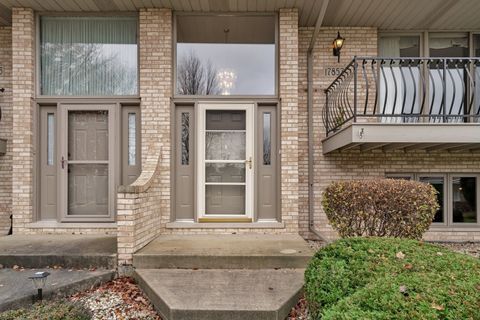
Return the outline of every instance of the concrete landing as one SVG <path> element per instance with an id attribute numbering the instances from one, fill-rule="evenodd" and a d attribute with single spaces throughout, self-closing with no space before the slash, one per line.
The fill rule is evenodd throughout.
<path id="1" fill-rule="evenodd" d="M 9 269 L 0 269 L 0 312 L 11 309 L 23 307 L 27 307 L 31 305 L 33 296 L 36 292 L 32 282 L 28 277 L 33 275 L 37 271 L 47 271 L 51 273 L 47 280 L 46 286 L 43 292 L 44 299 L 50 299 L 54 297 L 65 297 L 77 292 L 85 290 L 111 280 L 115 277 L 115 272 L 106 270 L 88 271 L 84 270 L 52 269 L 36 269 L 38 270 L 27 269 L 20 271 Z"/>
<path id="2" fill-rule="evenodd" d="M 112 269 L 116 268 L 117 262 L 116 256 L 117 250 L 117 238 L 113 236 L 60 235 L 13 235 L 9 236 L 0 237 L 0 263 L 5 267 L 12 267 L 16 265 L 26 268 L 44 268 L 48 266 L 61 266 L 69 268 L 88 268 L 92 267 L 101 268 Z"/>
<path id="3" fill-rule="evenodd" d="M 236 320 L 284 320 L 293 306 L 297 303 L 303 287 L 303 269 L 261 270 L 220 270 L 142 269 L 136 269 L 135 278 L 141 287 L 148 296 L 162 317 L 167 320 L 217 320 L 221 319 Z"/>
<path id="4" fill-rule="evenodd" d="M 135 254 L 133 258 L 133 265 L 138 269 L 173 268 L 197 269 L 265 269 L 288 268 L 305 268 L 313 253 L 307 243 L 298 235 L 271 235 L 244 234 L 240 235 L 164 235 L 160 236 Z"/>

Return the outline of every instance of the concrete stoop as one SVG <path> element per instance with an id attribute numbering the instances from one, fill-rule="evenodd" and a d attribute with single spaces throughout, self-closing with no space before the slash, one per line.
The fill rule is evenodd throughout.
<path id="1" fill-rule="evenodd" d="M 161 235 L 133 256 L 134 276 L 164 320 L 284 320 L 293 306 L 297 303 L 303 289 L 304 270 L 313 253 L 306 242 L 298 235 L 264 235 L 247 234 L 243 235 Z"/>
<path id="2" fill-rule="evenodd" d="M 293 306 L 297 303 L 303 289 L 303 279 L 304 269 L 283 269 L 279 270 L 265 269 L 246 270 L 234 269 L 209 269 L 199 270 L 177 269 L 136 269 L 135 277 L 140 286 L 148 296 L 163 319 L 168 320 L 218 320 L 222 319 L 237 320 L 284 320 Z"/>
<path id="3" fill-rule="evenodd" d="M 12 235 L 0 237 L 0 263 L 3 267 L 10 268 L 16 265 L 26 268 L 41 268 L 59 266 L 66 268 L 94 268 L 115 269 L 117 265 L 117 238 L 113 236 L 64 235 Z"/>

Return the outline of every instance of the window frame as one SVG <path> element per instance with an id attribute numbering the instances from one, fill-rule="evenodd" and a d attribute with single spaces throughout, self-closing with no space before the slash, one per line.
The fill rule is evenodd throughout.
<path id="1" fill-rule="evenodd" d="M 463 230 L 470 228 L 476 228 L 480 227 L 480 173 L 464 172 L 453 172 L 443 173 L 441 172 L 437 173 L 433 172 L 421 173 L 398 173 L 390 172 L 385 174 L 385 178 L 391 178 L 391 179 L 403 177 L 411 177 L 412 181 L 418 181 L 422 177 L 444 177 L 444 222 L 432 222 L 430 229 L 433 230 L 458 229 Z M 453 189 L 452 185 L 453 181 L 453 177 L 472 177 L 476 178 L 476 204 L 477 222 L 475 223 L 453 222 Z"/>
<path id="2" fill-rule="evenodd" d="M 84 98 L 91 99 L 95 98 L 102 99 L 115 99 L 136 98 L 140 97 L 140 47 L 139 38 L 140 34 L 139 23 L 139 17 L 138 12 L 60 12 L 42 11 L 42 12 L 35 12 L 35 90 L 34 90 L 36 98 L 54 99 L 80 99 Z M 137 83 L 136 94 L 132 95 L 104 95 L 98 96 L 82 95 L 78 96 L 68 95 L 43 95 L 41 91 L 41 32 L 40 28 L 41 24 L 41 19 L 43 16 L 62 17 L 135 17 L 137 24 L 136 30 L 137 50 Z"/>
<path id="3" fill-rule="evenodd" d="M 193 101 L 201 99 L 206 100 L 236 99 L 267 98 L 277 98 L 279 95 L 279 74 L 280 76 L 279 67 L 280 69 L 279 60 L 279 16 L 277 12 L 229 12 L 228 15 L 237 17 L 240 16 L 266 16 L 275 18 L 275 64 L 274 77 L 274 94 L 263 94 L 258 95 L 252 94 L 222 95 L 182 95 L 177 93 L 177 16 L 208 16 L 212 17 L 219 16 L 225 16 L 225 13 L 219 12 L 179 12 L 175 11 L 173 14 L 172 37 L 172 82 L 173 98 Z"/>

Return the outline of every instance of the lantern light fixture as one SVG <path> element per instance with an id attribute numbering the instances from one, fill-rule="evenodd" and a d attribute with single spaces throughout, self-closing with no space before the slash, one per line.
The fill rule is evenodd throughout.
<path id="1" fill-rule="evenodd" d="M 34 285 L 34 286 L 37 290 L 37 301 L 42 301 L 43 297 L 43 289 L 45 286 L 47 279 L 47 278 L 50 274 L 49 272 L 41 271 L 39 272 L 35 272 L 34 275 L 29 277 L 32 281 Z"/>
<path id="2" fill-rule="evenodd" d="M 341 37 L 340 32 L 338 31 L 336 39 L 334 39 L 333 44 L 333 55 L 337 57 L 338 57 L 338 62 L 340 62 L 340 60 L 341 50 L 344 44 L 345 38 Z"/>

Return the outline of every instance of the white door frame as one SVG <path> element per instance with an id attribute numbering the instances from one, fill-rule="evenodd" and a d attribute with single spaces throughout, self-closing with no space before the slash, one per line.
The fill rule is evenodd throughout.
<path id="1" fill-rule="evenodd" d="M 247 218 L 253 221 L 254 213 L 254 158 L 254 135 L 255 123 L 254 115 L 255 104 L 249 103 L 199 103 L 197 111 L 197 160 L 197 219 L 206 218 L 234 219 L 243 218 Z M 241 215 L 222 215 L 210 214 L 206 215 L 205 192 L 205 144 L 206 122 L 206 110 L 244 110 L 246 114 L 246 143 L 245 178 L 245 214 Z"/>
<path id="2" fill-rule="evenodd" d="M 72 104 L 68 105 L 60 105 L 58 109 L 59 117 L 58 125 L 60 134 L 59 139 L 59 151 L 57 154 L 57 168 L 58 202 L 58 215 L 59 221 L 66 222 L 79 222 L 114 221 L 115 193 L 115 182 L 114 178 L 115 168 L 115 124 L 116 122 L 115 105 L 109 104 Z M 69 111 L 108 111 L 108 160 L 104 161 L 85 161 L 85 163 L 97 163 L 108 164 L 108 215 L 68 215 L 68 167 L 69 163 L 68 158 L 68 117 Z M 74 163 L 82 163 L 82 161 L 70 161 Z"/>

